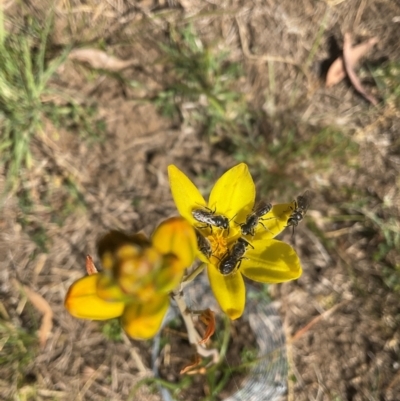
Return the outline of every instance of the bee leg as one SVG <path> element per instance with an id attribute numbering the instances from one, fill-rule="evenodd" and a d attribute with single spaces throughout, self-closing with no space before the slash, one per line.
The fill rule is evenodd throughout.
<path id="1" fill-rule="evenodd" d="M 203 226 L 198 226 L 195 228 L 201 229 L 199 230 L 204 229 L 209 229 L 207 228 L 211 229 L 211 234 L 212 232 L 212 225 L 206 224 Z"/>
<path id="2" fill-rule="evenodd" d="M 214 209 L 208 208 L 210 207 L 205 206 L 205 209 L 208 210 L 211 214 L 215 214 L 216 210 L 216 206 L 214 206 Z"/>
<path id="3" fill-rule="evenodd" d="M 243 259 L 250 260 L 250 259 L 245 257 L 241 257 L 238 262 L 237 269 L 237 271 L 240 267 Z"/>
<path id="4" fill-rule="evenodd" d="M 254 249 L 254 247 L 249 241 L 242 237 L 239 239 L 247 244 L 247 246 L 249 246 Z"/>
<path id="5" fill-rule="evenodd" d="M 270 232 L 271 234 L 271 231 L 264 225 L 262 221 L 259 221 L 259 225 L 260 223 L 264 228 L 266 230 Z M 269 220 L 274 218 L 270 218 L 268 219 L 259 219 L 262 220 Z"/>

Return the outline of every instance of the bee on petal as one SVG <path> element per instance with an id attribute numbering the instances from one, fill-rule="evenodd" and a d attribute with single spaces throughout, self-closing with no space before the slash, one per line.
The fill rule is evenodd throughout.
<path id="1" fill-rule="evenodd" d="M 244 255 L 248 247 L 249 246 L 253 247 L 248 241 L 243 238 L 239 238 L 230 251 L 228 250 L 227 254 L 220 262 L 218 268 L 219 272 L 223 275 L 227 275 L 231 273 L 235 270 L 236 266 L 239 268 L 241 263 L 241 260 L 244 259 Z"/>
<path id="2" fill-rule="evenodd" d="M 263 218 L 272 208 L 272 204 L 264 201 L 260 201 L 253 210 L 253 212 L 246 217 L 245 223 L 240 224 L 241 228 L 242 235 L 249 235 L 254 236 L 256 228 L 259 223 L 265 228 L 266 228 L 262 222 Z"/>
<path id="3" fill-rule="evenodd" d="M 208 258 L 210 258 L 212 254 L 212 249 L 210 241 L 204 236 L 196 229 L 196 231 L 195 229 L 198 247 L 198 249 Z"/>
<path id="4" fill-rule="evenodd" d="M 208 227 L 212 229 L 213 226 L 218 228 L 229 229 L 229 219 L 223 215 L 219 214 L 215 214 L 215 209 L 214 211 L 208 208 L 201 208 L 199 209 L 193 209 L 192 214 L 193 218 L 199 222 L 205 224 L 204 228 Z"/>

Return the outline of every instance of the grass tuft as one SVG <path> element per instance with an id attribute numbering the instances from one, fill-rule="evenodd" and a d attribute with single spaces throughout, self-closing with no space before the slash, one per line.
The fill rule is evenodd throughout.
<path id="1" fill-rule="evenodd" d="M 19 183 L 22 168 L 32 168 L 33 162 L 30 146 L 31 142 L 42 130 L 43 117 L 46 113 L 46 108 L 41 100 L 48 92 L 48 82 L 58 68 L 65 59 L 68 51 L 64 51 L 60 56 L 47 63 L 45 57 L 48 37 L 52 24 L 52 18 L 47 18 L 45 26 L 41 27 L 34 21 L 29 21 L 26 31 L 10 34 L 5 28 L 3 11 L 0 9 L 0 51 L 2 55 L 0 59 L 0 159 L 6 170 L 7 182 L 7 189 L 15 190 Z"/>
<path id="2" fill-rule="evenodd" d="M 161 61 L 168 71 L 167 86 L 156 96 L 155 103 L 163 114 L 170 117 L 179 115 L 187 122 L 196 123 L 202 125 L 202 130 L 213 142 L 217 142 L 238 132 L 238 127 L 246 125 L 250 117 L 244 97 L 237 89 L 237 81 L 244 75 L 240 64 L 229 61 L 228 52 L 220 49 L 217 45 L 206 45 L 199 37 L 193 27 L 189 24 L 178 30 L 172 26 L 169 31 L 169 45 L 162 44 L 158 45 L 163 55 Z"/>

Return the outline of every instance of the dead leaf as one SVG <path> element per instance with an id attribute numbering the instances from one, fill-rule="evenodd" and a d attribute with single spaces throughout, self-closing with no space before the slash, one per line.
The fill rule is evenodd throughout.
<path id="1" fill-rule="evenodd" d="M 214 312 L 210 309 L 206 309 L 206 310 L 202 312 L 199 318 L 207 327 L 202 339 L 197 343 L 202 344 L 203 344 L 207 342 L 212 335 L 214 334 L 216 325 Z"/>
<path id="2" fill-rule="evenodd" d="M 194 362 L 188 365 L 181 370 L 180 373 L 181 374 L 195 374 L 193 370 L 193 368 L 197 367 L 201 362 L 201 359 L 199 355 L 197 354 L 196 353 Z M 198 369 L 196 369 L 196 374 L 198 371 Z M 190 373 L 189 372 L 190 370 Z"/>
<path id="3" fill-rule="evenodd" d="M 89 255 L 87 255 L 86 258 L 86 270 L 89 276 L 90 275 L 98 273 L 98 271 L 94 264 L 92 257 Z"/>
<path id="4" fill-rule="evenodd" d="M 79 49 L 75 49 L 71 51 L 68 57 L 70 59 L 89 64 L 93 68 L 98 69 L 102 69 L 115 72 L 120 71 L 129 67 L 137 64 L 137 61 L 132 59 L 128 60 L 122 60 L 113 56 L 111 56 L 104 52 L 100 50 L 91 48 L 83 48 Z"/>
<path id="5" fill-rule="evenodd" d="M 346 75 L 346 70 L 344 64 L 343 58 L 344 57 L 340 56 L 333 62 L 328 71 L 326 77 L 326 88 L 332 87 L 344 79 Z M 378 42 L 378 38 L 374 37 L 355 46 L 351 47 L 351 51 L 349 55 L 350 61 L 355 68 L 361 58 Z"/>
<path id="6" fill-rule="evenodd" d="M 378 102 L 373 95 L 367 93 L 363 87 L 359 79 L 354 70 L 355 64 L 354 66 L 354 61 L 352 55 L 352 39 L 350 33 L 345 33 L 344 37 L 343 52 L 343 59 L 346 72 L 352 84 L 357 91 L 366 99 L 371 103 L 376 106 Z"/>
<path id="7" fill-rule="evenodd" d="M 43 315 L 41 324 L 38 335 L 39 337 L 39 341 L 41 348 L 44 348 L 47 340 L 51 332 L 53 325 L 52 319 L 53 317 L 53 312 L 48 302 L 39 294 L 35 292 L 27 286 L 22 286 L 29 300 L 36 309 Z"/>

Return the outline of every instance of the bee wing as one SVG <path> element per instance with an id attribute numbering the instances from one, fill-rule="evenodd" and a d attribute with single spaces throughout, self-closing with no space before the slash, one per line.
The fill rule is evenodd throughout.
<path id="1" fill-rule="evenodd" d="M 312 200 L 315 196 L 315 194 L 314 192 L 310 190 L 306 190 L 303 195 L 298 196 L 297 199 L 298 208 L 302 209 L 304 214 L 305 213 L 306 213 L 310 205 Z"/>
<path id="2" fill-rule="evenodd" d="M 262 214 L 263 215 L 268 213 L 272 208 L 272 207 L 271 203 L 267 202 L 264 200 L 260 200 L 257 204 L 253 211 L 258 215 Z"/>

